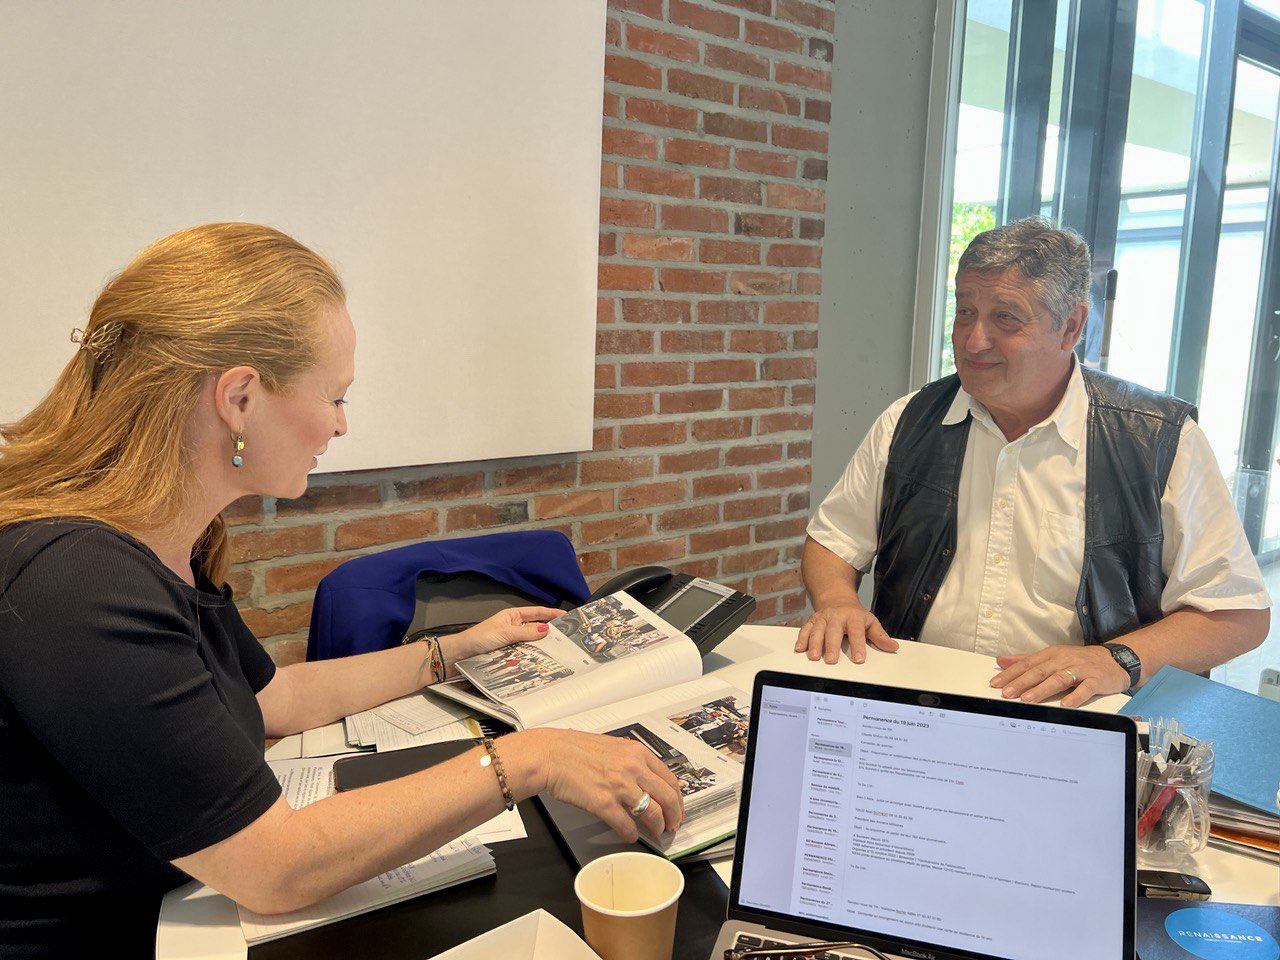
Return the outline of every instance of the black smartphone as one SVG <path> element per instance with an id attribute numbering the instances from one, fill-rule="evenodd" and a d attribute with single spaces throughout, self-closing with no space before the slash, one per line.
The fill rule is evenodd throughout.
<path id="1" fill-rule="evenodd" d="M 475 747 L 480 741 L 465 739 L 418 746 L 401 750 L 340 758 L 334 765 L 335 789 L 339 792 L 356 789 L 409 775 L 449 759 Z"/>
<path id="2" fill-rule="evenodd" d="M 1137 870 L 1138 896 L 1150 898 L 1191 900 L 1207 900 L 1211 895 L 1210 887 L 1201 879 L 1191 875 L 1171 871 Z"/>

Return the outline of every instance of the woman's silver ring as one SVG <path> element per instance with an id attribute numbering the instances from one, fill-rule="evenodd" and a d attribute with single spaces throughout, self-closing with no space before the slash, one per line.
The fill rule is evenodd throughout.
<path id="1" fill-rule="evenodd" d="M 643 815 L 649 807 L 651 802 L 651 797 L 648 792 L 644 792 L 640 798 L 634 806 L 630 808 L 630 813 L 633 818 L 637 818 Z"/>
<path id="2" fill-rule="evenodd" d="M 1073 686 L 1079 684 L 1079 679 L 1072 669 L 1068 668 L 1064 668 L 1064 671 L 1069 677 Z"/>

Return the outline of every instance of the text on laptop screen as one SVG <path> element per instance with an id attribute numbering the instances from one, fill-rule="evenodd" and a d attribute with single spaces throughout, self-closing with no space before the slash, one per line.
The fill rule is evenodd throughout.
<path id="1" fill-rule="evenodd" d="M 1121 956 L 1125 895 L 1125 738 L 1122 733 L 806 691 L 765 685 L 752 722 L 758 725 L 747 826 L 739 847 L 742 859 L 739 906 L 996 957 L 1036 959 Z"/>

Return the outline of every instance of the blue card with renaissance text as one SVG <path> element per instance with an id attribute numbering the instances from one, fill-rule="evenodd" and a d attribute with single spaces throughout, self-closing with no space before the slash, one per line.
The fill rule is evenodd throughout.
<path id="1" fill-rule="evenodd" d="M 1280 907 L 1210 902 L 1191 903 L 1181 900 L 1139 899 L 1136 946 L 1140 960 L 1280 960 Z"/>

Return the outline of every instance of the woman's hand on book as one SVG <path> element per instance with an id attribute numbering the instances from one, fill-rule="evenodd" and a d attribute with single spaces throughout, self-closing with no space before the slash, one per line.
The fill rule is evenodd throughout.
<path id="1" fill-rule="evenodd" d="M 472 627 L 455 635 L 442 637 L 440 642 L 445 649 L 447 662 L 451 664 L 459 660 L 489 652 L 511 644 L 534 641 L 546 635 L 548 628 L 546 622 L 562 615 L 564 611 L 546 607 L 531 606 L 507 608 Z"/>
<path id="2" fill-rule="evenodd" d="M 579 807 L 599 817 L 626 841 L 636 841 L 641 825 L 654 837 L 675 829 L 684 817 L 678 778 L 647 748 L 634 740 L 569 730 L 541 728 L 527 733 L 537 734 L 541 741 L 535 749 L 541 753 L 547 788 L 556 798 Z M 644 812 L 634 818 L 631 812 L 647 792 L 651 800 Z"/>

